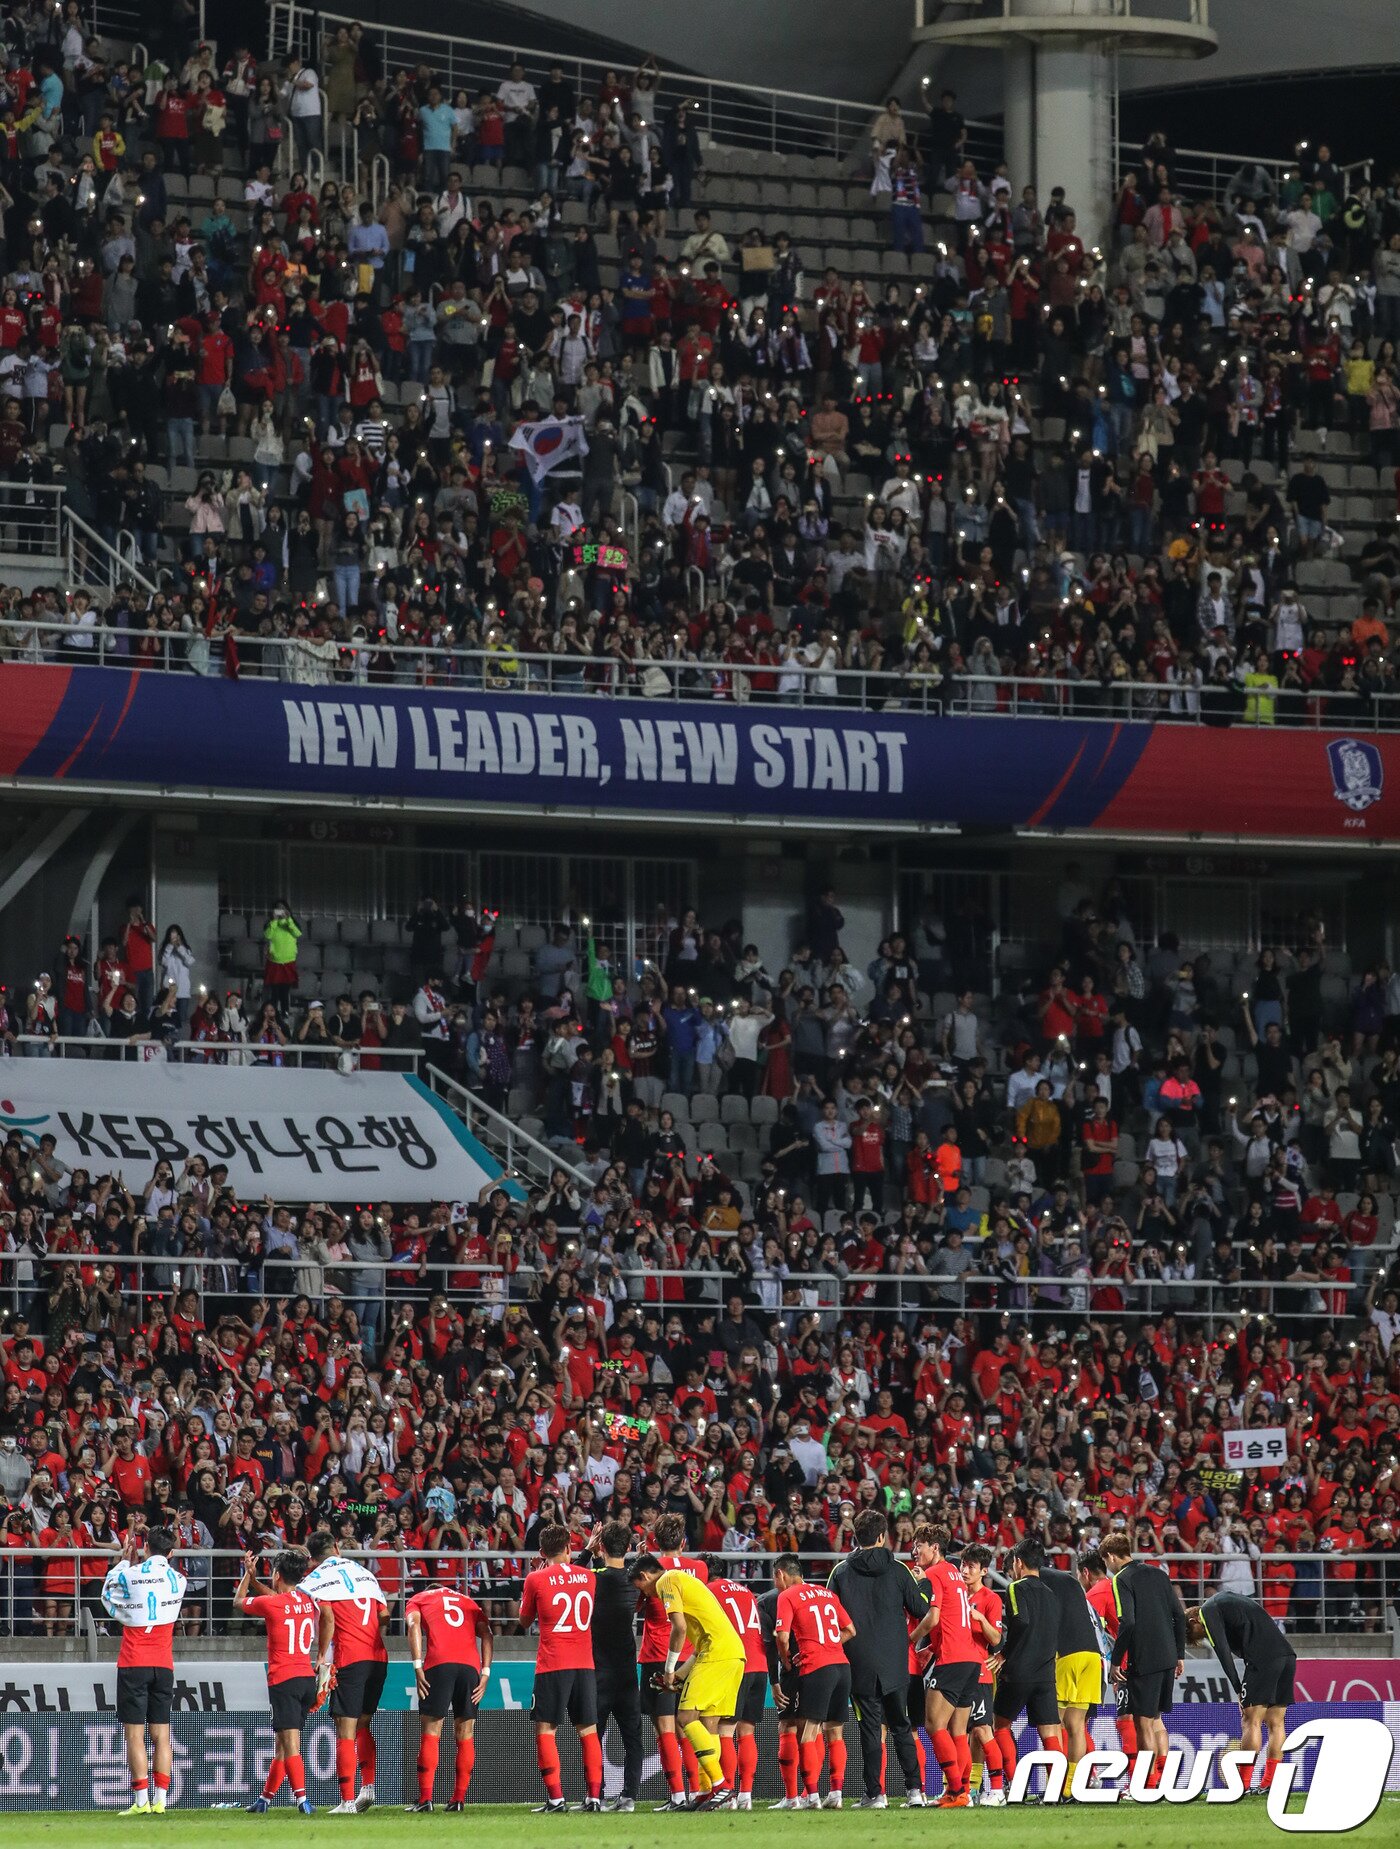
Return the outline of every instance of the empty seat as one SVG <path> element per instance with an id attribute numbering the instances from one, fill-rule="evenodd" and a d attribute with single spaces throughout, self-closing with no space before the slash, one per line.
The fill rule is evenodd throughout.
<path id="1" fill-rule="evenodd" d="M 360 945 L 369 941 L 369 921 L 361 917 L 353 917 L 340 920 L 340 941 L 348 945 Z"/>
<path id="2" fill-rule="evenodd" d="M 634 1080 L 634 1093 L 646 1109 L 654 1110 L 660 1107 L 664 1089 L 664 1081 L 658 1077 L 647 1076 Z"/>
<path id="3" fill-rule="evenodd" d="M 700 1150 L 713 1153 L 727 1153 L 729 1144 L 726 1126 L 715 1122 L 699 1124 L 697 1133 Z"/>
<path id="4" fill-rule="evenodd" d="M 713 1123 L 720 1120 L 720 1102 L 710 1094 L 700 1093 L 691 1098 L 691 1120 L 697 1123 Z"/>
<path id="5" fill-rule="evenodd" d="M 729 1094 L 720 1099 L 720 1118 L 724 1123 L 745 1124 L 750 1121 L 750 1109 L 749 1100 L 741 1094 Z"/>
<path id="6" fill-rule="evenodd" d="M 505 979 L 528 979 L 532 974 L 531 958 L 527 952 L 518 949 L 505 951 L 501 958 L 502 974 Z"/>
<path id="7" fill-rule="evenodd" d="M 543 946 L 547 940 L 547 935 L 543 927 L 536 925 L 520 925 L 519 930 L 519 943 L 521 948 L 527 951 L 533 951 Z"/>
<path id="8" fill-rule="evenodd" d="M 235 942 L 232 947 L 231 960 L 233 970 L 240 974 L 253 974 L 261 971 L 264 966 L 264 953 L 262 943 L 245 938 Z"/>
<path id="9" fill-rule="evenodd" d="M 660 1108 L 662 1112 L 669 1111 L 675 1119 L 678 1126 L 683 1123 L 689 1125 L 691 1119 L 690 1100 L 683 1094 L 667 1090 L 661 1097 Z"/>
<path id="10" fill-rule="evenodd" d="M 757 1151 L 760 1147 L 759 1131 L 752 1124 L 741 1122 L 731 1122 L 727 1127 L 730 1149 L 735 1150 Z"/>
<path id="11" fill-rule="evenodd" d="M 396 987 L 386 984 L 382 996 L 378 977 L 372 970 L 357 968 L 351 970 L 345 986 L 351 994 L 357 998 L 366 990 L 385 1000 L 386 1008 L 390 999 L 408 999 L 405 992 L 407 985 Z"/>
<path id="12" fill-rule="evenodd" d="M 378 945 L 398 945 L 402 939 L 401 927 L 397 919 L 374 919 L 369 926 L 369 942 Z"/>
<path id="13" fill-rule="evenodd" d="M 337 943 L 328 943 L 320 946 L 322 969 L 348 972 L 353 965 L 353 956 L 350 946 Z"/>
<path id="14" fill-rule="evenodd" d="M 303 937 L 298 947 L 297 964 L 299 972 L 319 972 L 322 967 L 322 946 L 315 941 Z"/>
<path id="15" fill-rule="evenodd" d="M 775 1098 L 764 1096 L 756 1096 L 750 1103 L 750 1119 L 756 1125 L 773 1125 L 779 1120 L 779 1101 Z"/>
<path id="16" fill-rule="evenodd" d="M 248 919 L 243 913 L 220 912 L 218 922 L 218 936 L 220 940 L 231 942 L 248 936 Z"/>

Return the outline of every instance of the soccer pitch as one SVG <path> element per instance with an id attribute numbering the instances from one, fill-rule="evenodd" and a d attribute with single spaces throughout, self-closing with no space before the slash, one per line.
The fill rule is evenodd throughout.
<path id="1" fill-rule="evenodd" d="M 964 1845 L 971 1835 L 1004 1846 L 1031 1844 L 1036 1849 L 1228 1849 L 1289 1840 L 1270 1820 L 1262 1802 L 1248 1801 L 1230 1807 L 1121 1804 L 1108 1809 L 1072 1805 L 944 1814 L 932 1809 L 918 1815 L 898 1809 L 881 1812 L 728 1813 L 692 1816 L 658 1813 L 648 1803 L 629 1815 L 540 1817 L 521 1806 L 470 1806 L 463 1815 L 409 1815 L 381 1808 L 360 1817 L 306 1819 L 285 1808 L 257 1817 L 231 1812 L 172 1811 L 162 1819 L 123 1820 L 109 1813 L 7 1813 L 0 1817 L 0 1849 L 24 1849 L 36 1842 L 63 1844 L 65 1849 L 108 1849 L 126 1835 L 145 1846 L 156 1840 L 175 1849 L 224 1849 L 231 1842 L 259 1843 L 271 1834 L 279 1845 L 306 1842 L 317 1848 L 350 1839 L 368 1849 L 402 1849 L 407 1842 L 455 1844 L 476 1836 L 498 1849 L 536 1849 L 543 1842 L 569 1849 L 673 1849 L 681 1839 L 707 1849 L 794 1844 L 815 1834 L 835 1849 L 860 1849 L 873 1842 L 893 1847 L 920 1836 Z M 1400 1801 L 1388 1796 L 1369 1822 L 1347 1836 L 1350 1843 L 1395 1844 L 1400 1828 Z"/>

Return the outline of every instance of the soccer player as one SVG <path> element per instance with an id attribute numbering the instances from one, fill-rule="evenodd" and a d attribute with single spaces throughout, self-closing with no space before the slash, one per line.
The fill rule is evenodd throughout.
<path id="1" fill-rule="evenodd" d="M 725 1781 L 735 1789 L 735 1808 L 746 1811 L 752 1810 L 752 1790 L 758 1762 L 756 1730 L 762 1721 L 768 1682 L 768 1662 L 758 1604 L 750 1588 L 741 1582 L 711 1577 L 709 1584 L 745 1646 L 745 1670 L 734 1718 L 720 1723 L 721 1766 Z"/>
<path id="2" fill-rule="evenodd" d="M 244 1554 L 244 1573 L 233 1599 L 233 1610 L 264 1619 L 268 1654 L 267 1679 L 275 1748 L 262 1793 L 246 1808 L 253 1814 L 266 1813 L 286 1777 L 297 1809 L 304 1815 L 315 1814 L 307 1795 L 301 1731 L 315 1704 L 317 1688 L 311 1653 L 318 1632 L 319 1612 L 315 1602 L 298 1588 L 311 1566 L 305 1550 L 289 1548 L 275 1556 L 270 1587 L 258 1580 L 256 1554 Z"/>
<path id="3" fill-rule="evenodd" d="M 1086 1723 L 1091 1712 L 1103 1699 L 1104 1667 L 1094 1615 L 1077 1575 L 1044 1566 L 1039 1576 L 1055 1597 L 1060 1621 L 1057 1648 L 1056 1685 L 1061 1723 L 1066 1736 L 1069 1777 L 1089 1748 Z"/>
<path id="4" fill-rule="evenodd" d="M 718 1731 L 719 1722 L 735 1718 L 746 1664 L 744 1644 L 713 1592 L 696 1575 L 665 1567 L 655 1555 L 645 1554 L 632 1564 L 631 1576 L 642 1595 L 660 1598 L 670 1624 L 662 1677 L 663 1685 L 679 1687 L 676 1723 L 694 1748 L 702 1791 L 694 1810 L 732 1809 L 733 1791 L 725 1780 Z M 688 1639 L 694 1652 L 687 1671 L 680 1672 L 682 1647 Z"/>
<path id="5" fill-rule="evenodd" d="M 854 1519 L 855 1550 L 832 1571 L 828 1583 L 855 1624 L 855 1633 L 846 1652 L 852 1673 L 852 1701 L 856 1712 L 862 1756 L 863 1808 L 888 1808 L 883 1786 L 886 1753 L 882 1736 L 888 1730 L 904 1776 L 907 1793 L 921 1788 L 921 1773 L 907 1705 L 909 1619 L 917 1626 L 926 1618 L 930 1604 L 927 1578 L 917 1577 L 891 1552 L 888 1520 L 880 1510 L 865 1509 Z"/>
<path id="6" fill-rule="evenodd" d="M 597 1709 L 591 1624 L 595 1601 L 595 1576 L 591 1570 L 573 1565 L 569 1559 L 569 1531 L 560 1524 L 548 1523 L 539 1531 L 538 1546 L 543 1565 L 525 1578 L 519 1614 L 522 1625 L 538 1624 L 539 1634 L 532 1712 L 535 1724 L 537 1760 L 546 1795 L 545 1804 L 535 1807 L 537 1814 L 565 1814 L 556 1728 L 567 1718 L 578 1735 L 583 1762 L 586 1793 L 584 1811 L 602 1812 L 603 1757 L 597 1729 Z"/>
<path id="7" fill-rule="evenodd" d="M 122 1816 L 162 1814 L 167 1810 L 172 1768 L 170 1723 L 174 1684 L 172 1639 L 186 1588 L 186 1578 L 169 1564 L 168 1554 L 174 1543 L 169 1531 L 157 1528 L 145 1532 L 134 1526 L 127 1538 L 123 1559 L 107 1573 L 102 1590 L 103 1609 L 123 1627 L 117 1663 L 117 1717 L 123 1727 L 134 1801 Z M 152 1747 L 149 1758 L 146 1741 L 148 1728 Z"/>
<path id="8" fill-rule="evenodd" d="M 653 1723 L 663 1772 L 671 1795 L 671 1808 L 686 1810 L 690 1807 L 685 1794 L 687 1785 L 697 1796 L 702 1786 L 692 1743 L 676 1728 L 677 1693 L 660 1685 L 656 1673 L 664 1663 L 671 1623 L 659 1599 L 641 1599 L 643 1626 L 638 1655 L 642 1711 Z M 667 1569 L 689 1572 L 706 1584 L 709 1570 L 703 1560 L 677 1551 L 685 1539 L 685 1523 L 679 1515 L 666 1515 L 657 1521 L 654 1532 L 658 1558 Z M 682 1669 L 692 1653 L 688 1641 L 681 1655 Z"/>
<path id="9" fill-rule="evenodd" d="M 384 1634 L 388 1615 L 387 1602 L 377 1580 L 361 1563 L 340 1557 L 334 1538 L 322 1532 L 312 1536 L 307 1548 L 314 1565 L 302 1587 L 319 1605 L 317 1648 L 317 1699 L 330 1687 L 330 1711 L 336 1730 L 335 1760 L 341 1801 L 327 1813 L 345 1815 L 369 1810 L 374 1804 L 377 1755 L 372 1725 L 386 1682 L 388 1657 Z"/>
<path id="10" fill-rule="evenodd" d="M 639 1595 L 628 1574 L 625 1557 L 632 1542 L 630 1525 L 613 1521 L 596 1527 L 589 1539 L 590 1553 L 603 1562 L 595 1571 L 595 1602 L 591 1624 L 596 1686 L 598 1739 L 605 1741 L 609 1719 L 616 1719 L 623 1746 L 623 1781 L 621 1795 L 604 1803 L 604 1810 L 633 1813 L 639 1793 L 644 1760 L 634 1621 Z"/>
<path id="11" fill-rule="evenodd" d="M 1101 1628 L 1100 1652 L 1107 1664 L 1118 1622 L 1112 1585 L 1103 1553 L 1097 1548 L 1084 1550 L 1078 1557 L 1079 1576 L 1092 1611 Z M 1116 1711 L 1115 1722 L 1121 1749 L 1131 1761 L 1136 1756 L 1138 1745 L 1135 1725 L 1128 1711 L 1126 1684 L 1109 1679 L 1113 1691 Z"/>
<path id="12" fill-rule="evenodd" d="M 1295 1698 L 1296 1653 L 1262 1605 L 1249 1597 L 1221 1591 L 1186 1617 L 1188 1641 L 1208 1643 L 1241 1703 L 1241 1748 L 1258 1754 L 1267 1728 L 1267 1755 L 1259 1785 L 1252 1788 L 1256 1795 L 1266 1794 L 1273 1781 L 1287 1731 L 1287 1709 Z M 1249 1792 L 1255 1768 L 1252 1764 L 1241 1769 L 1242 1783 Z M 1235 1666 L 1237 1656 L 1245 1667 L 1242 1681 Z"/>
<path id="13" fill-rule="evenodd" d="M 657 1678 L 666 1656 L 671 1625 L 659 1599 L 650 1598 L 641 1600 L 643 1627 L 638 1653 L 642 1713 L 651 1720 L 657 1739 L 658 1754 L 670 1794 L 669 1808 L 685 1812 L 689 1807 L 684 1793 L 687 1775 L 696 1794 L 702 1788 L 693 1748 L 677 1731 L 677 1696 L 674 1689 L 662 1685 Z M 686 1537 L 683 1518 L 668 1513 L 658 1520 L 653 1531 L 657 1555 L 664 1569 L 689 1572 L 705 1584 L 709 1572 L 702 1560 L 677 1552 Z M 682 1668 L 691 1654 L 688 1642 L 681 1653 Z"/>
<path id="14" fill-rule="evenodd" d="M 406 1606 L 407 1632 L 419 1700 L 420 1740 L 417 1762 L 418 1802 L 404 1807 L 409 1812 L 431 1812 L 443 1724 L 450 1710 L 454 1718 L 455 1758 L 453 1793 L 447 1808 L 451 1813 L 464 1811 L 475 1761 L 474 1728 L 479 1703 L 486 1690 L 494 1645 L 489 1620 L 476 1602 L 464 1593 L 437 1585 L 413 1596 Z"/>
<path id="15" fill-rule="evenodd" d="M 824 1808 L 818 1792 L 823 1760 L 823 1735 L 829 1761 L 829 1787 L 824 1807 L 838 1810 L 842 1805 L 847 1756 L 843 1730 L 850 1711 L 851 1670 L 844 1647 L 856 1630 L 838 1597 L 826 1587 L 806 1582 L 801 1562 L 795 1555 L 782 1555 L 774 1564 L 774 1579 L 779 1591 L 774 1641 L 784 1668 L 798 1668 L 797 1708 L 803 1793 L 798 1802 L 801 1809 Z"/>
<path id="16" fill-rule="evenodd" d="M 990 1650 L 1000 1642 L 1004 1608 L 1000 1595 L 985 1582 L 985 1573 L 993 1558 L 991 1550 L 978 1544 L 962 1548 L 959 1565 L 971 1608 L 973 1649 L 981 1655 L 982 1669 L 969 1713 L 968 1732 L 974 1755 L 974 1786 L 979 1763 L 988 1781 L 980 1799 L 983 1807 L 1005 1806 L 1003 1754 L 992 1725 L 993 1678 L 986 1666 Z"/>
<path id="17" fill-rule="evenodd" d="M 1165 1572 L 1147 1560 L 1133 1561 L 1130 1540 L 1115 1533 L 1102 1542 L 1101 1550 L 1111 1572 L 1118 1626 L 1111 1653 L 1114 1677 L 1126 1687 L 1128 1710 L 1134 1721 L 1139 1748 L 1153 1752 L 1152 1783 L 1160 1779 L 1169 1745 L 1168 1732 L 1162 1717 L 1172 1711 L 1175 1678 L 1183 1670 L 1186 1645 L 1185 1613 L 1175 1588 Z"/>
<path id="18" fill-rule="evenodd" d="M 1060 1612 L 1053 1594 L 1039 1581 L 1045 1553 L 1039 1537 L 1027 1536 L 1011 1550 L 1008 1559 L 1009 1582 L 1000 1643 L 986 1664 L 996 1681 L 993 1703 L 996 1744 L 1002 1749 L 1005 1778 L 1009 1781 L 1016 1763 L 1014 1725 L 1023 1709 L 1046 1750 L 1064 1752 L 1055 1681 Z"/>
<path id="19" fill-rule="evenodd" d="M 795 1670 L 786 1668 L 779 1657 L 775 1639 L 778 1604 L 782 1589 L 776 1583 L 757 1600 L 769 1681 L 773 1690 L 777 1719 L 777 1761 L 785 1795 L 769 1807 L 776 1811 L 802 1808 L 799 1798 L 799 1723 L 797 1717 L 797 1676 Z"/>
<path id="20" fill-rule="evenodd" d="M 945 1557 L 952 1540 L 950 1530 L 941 1524 L 921 1523 L 914 1530 L 915 1558 L 929 1586 L 929 1612 L 914 1634 L 916 1642 L 924 1634 L 935 1640 L 934 1658 L 926 1677 L 925 1727 L 943 1775 L 944 1790 L 936 1804 L 943 1808 L 970 1806 L 971 1745 L 968 1735 L 970 1712 L 985 1663 L 974 1646 L 970 1600 L 960 1572 Z"/>

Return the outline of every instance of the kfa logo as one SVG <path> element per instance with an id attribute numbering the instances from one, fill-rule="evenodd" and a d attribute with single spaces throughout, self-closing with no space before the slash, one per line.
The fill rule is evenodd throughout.
<path id="1" fill-rule="evenodd" d="M 1389 1728 L 1377 1718 L 1326 1717 L 1303 1722 L 1287 1735 L 1282 1750 L 1287 1753 L 1316 1744 L 1317 1750 L 1301 1810 L 1290 1812 L 1286 1808 L 1303 1771 L 1300 1763 L 1282 1760 L 1267 1793 L 1267 1811 L 1272 1822 L 1284 1832 L 1342 1833 L 1358 1827 L 1374 1813 L 1383 1795 L 1395 1744 Z M 1255 1754 L 1237 1750 L 1220 1753 L 1216 1770 L 1222 1783 L 1209 1790 L 1212 1754 L 1197 1751 L 1183 1779 L 1186 1755 L 1176 1748 L 1167 1753 L 1160 1778 L 1152 1780 L 1152 1755 L 1143 1751 L 1132 1761 L 1121 1751 L 1092 1751 L 1076 1764 L 1067 1795 L 1079 1803 L 1110 1806 L 1123 1799 L 1144 1804 L 1184 1804 L 1203 1796 L 1209 1805 L 1234 1804 L 1245 1796 L 1244 1769 L 1254 1764 Z M 1060 1753 L 1033 1751 L 1019 1757 L 1007 1798 L 1012 1805 L 1026 1801 L 1032 1770 L 1045 1768 L 1047 1802 L 1057 1802 L 1065 1795 L 1066 1761 Z"/>
<path id="2" fill-rule="evenodd" d="M 1354 812 L 1364 811 L 1381 798 L 1383 791 L 1384 767 L 1380 752 L 1375 745 L 1354 739 L 1345 738 L 1329 742 L 1327 751 L 1336 799 Z"/>

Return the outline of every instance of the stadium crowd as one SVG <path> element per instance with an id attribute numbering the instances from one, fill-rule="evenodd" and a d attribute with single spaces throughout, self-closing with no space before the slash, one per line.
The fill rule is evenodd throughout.
<path id="1" fill-rule="evenodd" d="M 1243 169 L 1218 199 L 1192 196 L 1160 135 L 1117 192 L 1108 248 L 1086 249 L 1061 191 L 1039 200 L 1003 167 L 973 165 L 955 98 L 876 119 L 868 148 L 869 200 L 907 271 L 879 276 L 815 261 L 785 228 L 784 180 L 740 235 L 719 231 L 703 201 L 725 192 L 719 159 L 649 61 L 581 96 L 560 67 L 515 68 L 494 94 L 450 93 L 429 68 L 387 69 L 373 31 L 336 29 L 317 58 L 264 67 L 250 47 L 157 43 L 148 63 L 108 56 L 73 6 L 6 9 L 5 297 L 0 306 L 0 515 L 21 529 L 35 486 L 61 480 L 70 505 L 108 545 L 128 534 L 159 591 L 1 593 L 0 647 L 12 658 L 116 656 L 198 672 L 306 680 L 468 679 L 501 690 L 550 679 L 585 690 L 686 691 L 720 699 L 835 695 L 842 667 L 876 676 L 870 696 L 996 708 L 1060 679 L 1114 710 L 1256 722 L 1359 716 L 1394 683 L 1395 540 L 1370 504 L 1346 597 L 1310 611 L 1299 568 L 1341 553 L 1341 508 L 1317 449 L 1356 442 L 1387 497 L 1396 477 L 1400 182 L 1345 174 L 1327 146 L 1303 142 L 1290 172 Z M 353 127 L 361 169 L 311 185 L 322 150 L 346 147 Z M 573 421 L 547 455 L 533 448 L 531 427 L 550 415 Z M 191 190 L 226 171 L 247 175 L 238 200 Z M 206 440 L 223 462 L 195 471 Z"/>
<path id="2" fill-rule="evenodd" d="M 959 1538 L 1002 1546 L 1035 1531 L 1063 1558 L 1116 1528 L 1176 1566 L 1185 1593 L 1253 1588 L 1293 1627 L 1383 1628 L 1396 1581 L 1373 1557 L 1393 1554 L 1400 1465 L 1400 1270 L 1393 1243 L 1400 1053 L 1400 977 L 1369 968 L 1339 1010 L 1324 1005 L 1321 928 L 1300 919 L 1295 943 L 1259 952 L 1247 988 L 1170 936 L 1139 946 L 1120 892 L 1091 893 L 1072 863 L 1060 888 L 1060 942 L 1041 976 L 995 1008 L 976 992 L 986 948 L 927 915 L 858 969 L 843 954 L 839 894 L 821 893 L 776 977 L 735 924 L 661 914 L 629 963 L 575 918 L 542 935 L 528 979 L 493 981 L 494 912 L 425 898 L 409 922 L 414 973 L 400 994 L 317 997 L 294 962 L 302 927 L 285 905 L 266 920 L 264 983 L 189 1002 L 194 960 L 177 926 L 157 927 L 134 900 L 90 970 L 76 939 L 30 993 L 27 1021 L 4 996 L 3 1049 L 14 1056 L 144 1054 L 179 1036 L 196 1059 L 275 1064 L 292 1057 L 370 1066 L 395 1049 L 444 1067 L 538 1139 L 542 1166 L 520 1202 L 493 1184 L 475 1201 L 286 1204 L 238 1199 L 203 1157 L 142 1176 L 72 1170 L 15 1126 L 0 1149 L 0 1285 L 7 1305 L 0 1457 L 11 1622 L 61 1629 L 102 1584 L 102 1566 L 31 1558 L 34 1548 L 114 1547 L 134 1520 L 175 1524 L 184 1550 L 303 1540 L 320 1524 L 370 1552 L 395 1599 L 427 1572 L 403 1548 L 494 1550 L 464 1569 L 495 1615 L 507 1619 L 540 1524 L 625 1520 L 645 1539 L 662 1515 L 681 1516 L 690 1545 L 737 1555 L 735 1575 L 761 1576 L 773 1551 L 845 1550 L 856 1513 L 879 1506 L 904 1540 L 918 1519 L 946 1519 Z M 1287 1463 L 1241 1475 L 1223 1468 L 1223 1431 L 1284 1426 Z M 195 1623 L 227 1623 L 236 1567 L 186 1559 Z"/>

